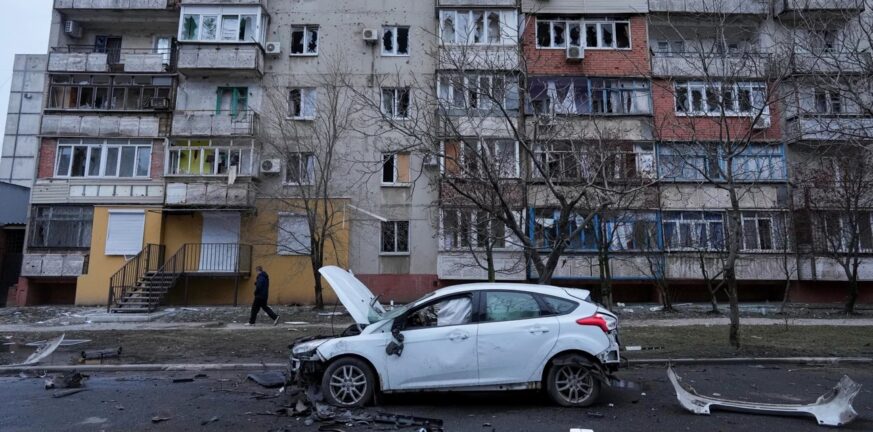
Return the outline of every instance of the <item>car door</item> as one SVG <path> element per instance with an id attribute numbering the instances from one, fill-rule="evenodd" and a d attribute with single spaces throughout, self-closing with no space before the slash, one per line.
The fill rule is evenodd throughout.
<path id="1" fill-rule="evenodd" d="M 473 298 L 470 293 L 439 298 L 418 306 L 397 319 L 402 320 L 403 349 L 400 355 L 387 355 L 385 366 L 389 390 L 398 390 L 474 386 L 478 381 L 477 358 L 477 326 L 473 319 Z"/>
<path id="2" fill-rule="evenodd" d="M 551 314 L 537 294 L 523 291 L 512 291 L 491 290 L 482 292 L 479 307 L 480 320 L 477 347 L 477 356 L 479 364 L 479 385 L 519 383 L 538 380 L 533 375 L 537 368 L 556 344 L 559 333 L 559 323 L 557 318 Z"/>

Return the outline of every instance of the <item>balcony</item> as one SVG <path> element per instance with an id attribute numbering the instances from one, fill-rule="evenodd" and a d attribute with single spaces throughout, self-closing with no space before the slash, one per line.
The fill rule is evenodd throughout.
<path id="1" fill-rule="evenodd" d="M 211 178 L 216 179 L 226 179 L 230 176 L 239 177 L 250 177 L 256 174 L 256 154 L 253 140 L 249 146 L 183 145 L 174 145 L 167 148 L 165 165 L 166 169 L 165 176 L 169 178 L 176 177 L 193 177 L 203 179 Z M 209 140 L 190 140 L 192 144 L 202 143 L 207 144 Z"/>
<path id="2" fill-rule="evenodd" d="M 437 7 L 484 7 L 488 6 L 509 7 L 516 7 L 516 0 L 437 0 Z"/>
<path id="3" fill-rule="evenodd" d="M 177 53 L 177 68 L 179 72 L 186 75 L 221 74 L 231 74 L 235 76 L 242 76 L 256 78 L 263 76 L 264 70 L 264 52 L 259 43 L 217 43 L 195 42 L 184 42 L 179 45 Z"/>
<path id="4" fill-rule="evenodd" d="M 812 13 L 821 13 L 825 14 L 850 16 L 862 12 L 865 8 L 865 0 L 778 0 L 774 2 L 774 14 L 782 18 L 787 17 L 797 17 L 802 19 L 802 15 Z"/>
<path id="5" fill-rule="evenodd" d="M 753 53 L 714 55 L 691 52 L 687 53 L 675 53 L 667 54 L 657 53 L 652 59 L 652 69 L 655 76 L 692 78 L 699 77 L 724 77 L 747 78 L 759 78 L 766 77 L 769 71 L 770 55 L 761 53 Z"/>
<path id="6" fill-rule="evenodd" d="M 49 55 L 49 61 L 48 68 L 49 72 L 111 72 L 153 73 L 172 72 L 174 67 L 170 50 L 149 48 L 143 49 L 125 48 L 114 50 L 100 50 L 94 45 L 70 45 L 63 47 L 55 47 Z"/>
<path id="7" fill-rule="evenodd" d="M 803 115 L 787 119 L 786 124 L 786 137 L 792 141 L 806 140 L 819 141 L 847 141 L 868 140 L 873 138 L 873 118 L 869 117 L 842 115 L 844 116 L 822 115 Z"/>
<path id="8" fill-rule="evenodd" d="M 85 113 L 64 113 L 43 116 L 41 127 L 41 136 L 68 136 L 146 138 L 156 138 L 166 136 L 168 131 L 167 126 L 169 122 L 168 118 L 151 115 L 128 115 Z"/>
<path id="9" fill-rule="evenodd" d="M 214 208 L 250 208 L 254 206 L 256 193 L 254 185 L 249 182 L 229 185 L 227 180 L 212 181 L 202 178 L 190 178 L 186 179 L 168 178 L 165 202 L 166 206 L 181 207 Z"/>
<path id="10" fill-rule="evenodd" d="M 854 74 L 867 73 L 873 69 L 873 59 L 870 52 L 844 52 L 836 51 L 826 51 L 818 53 L 795 53 L 791 55 L 790 62 L 792 72 L 796 74 L 819 74 L 823 73 L 842 74 Z"/>
<path id="11" fill-rule="evenodd" d="M 650 13 L 675 13 L 698 14 L 767 14 L 769 11 L 769 0 L 649 0 L 649 9 Z"/>
<path id="12" fill-rule="evenodd" d="M 221 111 L 207 110 L 205 111 L 175 111 L 173 119 L 172 135 L 180 137 L 209 137 L 232 136 L 254 136 L 258 133 L 259 117 L 255 112 L 247 111 L 234 114 L 229 111 Z"/>
<path id="13" fill-rule="evenodd" d="M 34 253 L 24 254 L 21 276 L 32 277 L 77 277 L 83 274 L 85 270 L 86 257 L 84 254 L 70 253 L 58 254 L 48 253 L 44 254 Z"/>
<path id="14" fill-rule="evenodd" d="M 65 19 L 81 22 L 113 22 L 117 23 L 126 22 L 178 22 L 178 12 L 179 0 L 54 0 L 54 9 L 62 13 Z"/>
<path id="15" fill-rule="evenodd" d="M 518 47 L 513 45 L 487 45 L 483 46 L 469 45 L 440 45 L 438 60 L 439 69 L 454 71 L 469 70 L 517 70 L 520 66 Z"/>

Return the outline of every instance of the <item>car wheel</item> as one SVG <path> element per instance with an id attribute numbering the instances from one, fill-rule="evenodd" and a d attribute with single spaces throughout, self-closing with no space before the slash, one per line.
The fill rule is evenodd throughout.
<path id="1" fill-rule="evenodd" d="M 601 383 L 595 374 L 597 373 L 594 365 L 584 357 L 578 355 L 562 356 L 553 361 L 547 377 L 547 391 L 550 397 L 559 405 L 571 407 L 586 407 L 592 405 L 599 396 Z"/>
<path id="2" fill-rule="evenodd" d="M 331 363 L 326 370 L 322 379 L 322 391 L 329 404 L 342 407 L 362 407 L 371 401 L 375 391 L 375 377 L 370 367 L 362 360 L 350 357 L 346 357 Z"/>

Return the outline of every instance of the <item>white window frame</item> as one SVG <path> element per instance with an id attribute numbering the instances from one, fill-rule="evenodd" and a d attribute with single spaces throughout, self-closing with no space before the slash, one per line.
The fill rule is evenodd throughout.
<path id="1" fill-rule="evenodd" d="M 293 53 L 293 41 L 289 50 L 289 56 L 296 57 L 307 57 L 318 56 L 319 50 L 319 46 L 321 42 L 321 37 L 320 26 L 316 24 L 300 24 L 300 25 L 291 25 L 292 42 L 293 40 L 293 33 L 296 31 L 303 31 L 303 42 L 302 40 L 303 49 L 303 53 Z M 307 50 L 310 43 L 310 35 L 313 29 L 316 36 L 315 52 L 308 52 Z"/>
<path id="2" fill-rule="evenodd" d="M 382 153 L 381 156 L 380 182 L 383 187 L 388 187 L 407 186 L 411 185 L 412 181 L 400 181 L 400 169 L 398 161 L 398 155 L 405 155 L 407 158 L 407 165 L 411 162 L 411 154 L 403 152 L 391 152 L 389 153 Z M 391 157 L 393 169 L 391 182 L 386 182 L 385 179 L 386 160 Z M 411 178 L 411 172 L 407 172 L 407 177 Z M 407 166 L 407 169 L 410 170 L 410 166 Z"/>
<path id="3" fill-rule="evenodd" d="M 507 74 L 484 73 L 480 74 L 464 74 L 462 86 L 463 98 L 463 107 L 455 105 L 456 84 L 460 84 L 459 75 L 450 73 L 438 76 L 437 80 L 437 94 L 438 104 L 445 109 L 455 109 L 487 111 L 495 108 L 490 97 L 477 90 L 483 79 L 487 80 L 491 91 L 495 91 L 494 82 L 497 77 L 503 81 L 503 99 L 501 103 L 506 110 L 511 110 L 510 101 L 514 100 L 519 104 L 518 93 L 518 82 L 511 76 Z M 478 100 L 478 106 L 472 108 L 471 103 L 470 91 L 474 88 L 471 84 L 471 80 L 475 80 Z M 446 92 L 445 99 L 442 92 Z M 516 105 L 515 110 L 520 109 Z M 447 83 L 443 83 L 444 79 Z"/>
<path id="4" fill-rule="evenodd" d="M 118 140 L 99 140 L 89 143 L 87 139 L 60 139 L 57 145 L 54 166 L 54 178 L 67 178 L 71 179 L 80 178 L 144 179 L 151 178 L 152 156 L 153 145 L 147 140 L 127 140 L 126 144 Z M 85 172 L 83 176 L 72 176 L 73 156 L 77 147 L 86 147 Z M 123 148 L 133 148 L 134 152 L 132 172 L 133 176 L 120 176 L 121 168 L 122 152 Z M 108 153 L 110 149 L 117 149 L 118 153 L 114 175 L 106 175 Z M 147 172 L 143 175 L 137 175 L 137 163 L 141 152 L 148 152 L 148 159 Z M 62 148 L 71 148 L 70 160 L 65 173 L 60 172 L 60 163 Z M 100 149 L 100 164 L 97 175 L 91 175 L 91 154 L 96 149 Z"/>
<path id="5" fill-rule="evenodd" d="M 109 256 L 132 256 L 137 254 L 142 250 L 145 226 L 145 220 L 146 212 L 143 210 L 131 210 L 109 209 L 108 216 L 106 234 L 106 239 L 104 245 L 104 255 Z M 139 242 L 136 246 L 128 244 L 126 248 L 118 245 L 113 245 L 109 244 L 114 240 L 111 237 L 113 230 L 113 215 L 136 216 L 140 216 L 141 218 L 138 228 L 138 234 Z"/>
<path id="6" fill-rule="evenodd" d="M 612 20 L 607 19 L 603 20 L 582 20 L 582 30 L 580 42 L 587 50 L 632 50 L 633 44 L 631 22 L 628 20 Z M 628 47 L 618 47 L 617 37 L 616 24 L 626 24 L 628 29 Z M 587 26 L 594 25 L 597 29 L 597 46 L 592 46 L 588 45 L 587 36 Z M 612 26 L 612 44 L 606 47 L 603 42 L 603 26 Z"/>
<path id="7" fill-rule="evenodd" d="M 408 57 L 410 54 L 411 42 L 410 38 L 411 34 L 411 30 L 410 26 L 396 25 L 382 26 L 382 37 L 379 42 L 381 46 L 381 55 L 387 57 Z M 401 29 L 405 29 L 407 33 L 406 53 L 399 53 L 399 40 L 398 31 Z M 392 41 L 393 51 L 385 51 L 384 40 L 385 33 L 390 30 L 392 33 Z"/>
<path id="8" fill-rule="evenodd" d="M 513 9 L 453 9 L 451 10 L 440 10 L 439 17 L 439 32 L 437 36 L 439 45 L 497 46 L 501 45 L 508 46 L 517 45 L 519 32 L 517 11 Z M 487 19 L 491 13 L 495 13 L 499 16 L 500 41 L 496 43 L 489 42 Z M 482 12 L 484 19 L 483 38 L 484 42 L 474 42 L 474 14 Z M 452 17 L 454 28 L 454 41 L 443 41 L 444 21 L 450 16 Z M 458 16 L 466 16 L 467 29 L 462 29 L 459 24 Z"/>
<path id="9" fill-rule="evenodd" d="M 277 255 L 282 256 L 307 256 L 311 254 L 311 243 L 304 244 L 304 240 L 311 242 L 311 233 L 308 218 L 306 215 L 288 212 L 281 212 L 278 214 L 277 227 Z M 301 218 L 307 232 L 301 234 L 290 232 L 287 225 L 283 225 L 283 221 L 297 219 L 299 224 Z M 300 250 L 286 246 L 286 240 L 297 242 L 300 246 Z"/>
<path id="10" fill-rule="evenodd" d="M 479 214 L 486 212 L 471 208 L 443 208 L 440 212 L 439 237 L 439 247 L 441 251 L 470 251 L 485 250 L 485 246 L 478 243 Z M 512 235 L 509 229 L 504 222 L 497 219 L 490 219 L 492 223 L 496 222 L 503 225 L 504 234 L 503 237 L 503 246 L 494 246 L 491 250 L 498 251 L 512 250 L 512 246 L 510 240 Z M 463 217 L 469 224 L 462 234 L 460 227 L 453 230 L 447 230 L 445 221 L 447 213 L 451 213 L 455 215 L 456 221 L 461 221 Z M 490 240 L 493 235 L 494 227 L 489 223 L 486 228 L 487 232 L 486 235 Z M 459 236 L 464 234 L 469 244 L 465 245 L 460 245 Z M 519 215 L 515 214 L 517 220 Z"/>
<path id="11" fill-rule="evenodd" d="M 411 224 L 409 220 L 392 220 L 381 222 L 379 226 L 380 232 L 379 252 L 381 256 L 406 256 L 410 255 L 411 244 Z M 393 251 L 382 251 L 383 240 L 382 235 L 383 235 L 382 224 L 394 224 L 394 237 L 393 242 L 394 244 Z M 407 232 L 406 251 L 398 251 L 398 223 L 403 223 L 406 222 Z"/>
<path id="12" fill-rule="evenodd" d="M 267 17 L 261 6 L 257 5 L 216 6 L 212 5 L 183 5 L 181 10 L 179 26 L 177 35 L 179 42 L 198 42 L 228 44 L 235 44 L 254 43 L 263 44 L 266 33 Z M 245 16 L 251 17 L 254 28 L 247 32 L 255 38 L 250 40 L 240 40 L 238 35 L 240 23 Z M 223 39 L 225 17 L 233 17 L 236 16 L 236 25 L 237 39 Z M 185 21 L 187 16 L 196 16 L 197 26 L 197 33 L 194 39 L 185 39 Z M 203 39 L 203 24 L 206 17 L 215 18 L 216 26 L 214 39 Z"/>
<path id="13" fill-rule="evenodd" d="M 584 21 L 580 20 L 552 19 L 537 19 L 535 29 L 535 41 L 537 49 L 543 49 L 564 50 L 570 46 L 584 46 Z M 539 31 L 540 23 L 549 23 L 550 40 L 550 44 L 547 46 L 540 45 Z M 564 24 L 564 43 L 560 45 L 554 43 L 555 34 L 554 29 L 556 24 Z M 571 44 L 569 35 L 571 26 L 578 26 L 579 30 L 579 44 Z"/>
<path id="14" fill-rule="evenodd" d="M 706 211 L 685 210 L 677 211 L 665 212 L 662 217 L 662 228 L 664 244 L 664 250 L 669 251 L 715 251 L 722 250 L 726 247 L 727 241 L 725 230 L 725 216 L 724 212 Z M 681 227 L 686 225 L 691 227 L 688 232 L 692 235 L 691 243 L 695 243 L 694 238 L 695 233 L 694 228 L 699 225 L 704 225 L 706 231 L 705 236 L 705 245 L 693 245 L 690 247 L 681 246 L 684 242 Z M 712 244 L 712 225 L 720 222 L 722 231 L 721 238 L 722 244 L 722 248 L 714 248 Z M 679 245 L 671 245 L 668 236 L 666 226 L 668 224 L 676 224 L 676 238 Z M 706 213 L 721 214 L 721 220 L 706 219 Z M 693 213 L 701 217 L 692 219 L 685 219 L 683 215 Z"/>
<path id="15" fill-rule="evenodd" d="M 777 245 L 777 222 L 777 218 L 774 214 L 767 212 L 742 212 L 741 217 L 741 224 L 742 250 L 746 252 L 777 252 L 781 250 Z M 761 248 L 761 234 L 759 222 L 763 220 L 769 221 L 770 226 L 769 239 L 771 248 L 767 249 Z M 746 232 L 747 224 L 752 224 L 755 231 L 757 247 L 751 248 L 746 244 Z M 784 239 L 778 241 L 784 242 Z"/>
<path id="16" fill-rule="evenodd" d="M 699 81 L 679 81 L 674 84 L 674 111 L 677 116 L 695 117 L 720 116 L 722 110 L 717 105 L 714 110 L 709 107 L 708 91 L 712 90 L 716 91 L 718 104 L 722 103 L 725 88 L 724 84 L 719 82 L 707 83 Z M 767 84 L 756 82 L 741 82 L 730 85 L 733 97 L 731 110 L 725 107 L 723 115 L 733 117 L 747 117 L 754 118 L 759 115 L 763 117 L 769 117 L 770 113 L 769 104 L 766 100 Z M 740 109 L 740 91 L 749 91 L 750 111 Z M 694 110 L 692 91 L 701 91 L 702 111 Z M 679 88 L 685 89 L 686 111 L 678 111 Z M 757 97 L 759 102 L 764 103 L 764 107 L 755 107 Z"/>
<path id="17" fill-rule="evenodd" d="M 380 93 L 380 109 L 382 110 L 382 114 L 391 119 L 396 120 L 405 120 L 410 118 L 411 104 L 411 87 L 382 87 Z M 391 108 L 391 112 L 386 112 L 385 107 L 385 92 L 393 92 L 393 105 Z M 407 100 L 406 109 L 406 116 L 401 116 L 399 115 L 401 103 L 400 98 L 404 94 Z"/>
<path id="18" fill-rule="evenodd" d="M 304 120 L 308 121 L 316 119 L 317 114 L 317 88 L 313 87 L 290 87 L 288 95 L 289 107 L 287 119 L 296 120 Z M 291 92 L 298 91 L 300 92 L 300 102 L 301 106 L 300 111 L 297 115 L 291 115 Z M 307 112 L 312 113 L 307 116 Z"/>
<path id="19" fill-rule="evenodd" d="M 308 186 L 314 184 L 315 176 L 315 157 L 314 153 L 308 152 L 290 152 L 285 159 L 284 170 L 282 178 L 284 185 L 293 186 Z M 292 157 L 297 157 L 298 168 L 298 172 L 305 175 L 307 179 L 301 179 L 298 181 L 289 181 L 288 177 L 290 170 L 291 161 Z"/>

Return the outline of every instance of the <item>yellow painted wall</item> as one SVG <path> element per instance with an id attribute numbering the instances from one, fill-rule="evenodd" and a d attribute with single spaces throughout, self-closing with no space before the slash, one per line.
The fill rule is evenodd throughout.
<path id="1" fill-rule="evenodd" d="M 77 281 L 75 304 L 80 305 L 106 305 L 108 298 L 109 282 L 112 275 L 122 268 L 126 261 L 124 256 L 105 256 L 105 250 L 109 213 L 110 209 L 122 209 L 129 210 L 142 208 L 145 212 L 145 224 L 143 240 L 143 244 L 161 244 L 162 212 L 160 207 L 143 207 L 95 206 L 93 216 L 91 245 L 88 270 L 88 274 L 80 276 Z"/>
<path id="2" fill-rule="evenodd" d="M 279 213 L 291 210 L 288 201 L 261 199 L 256 204 L 256 211 L 242 213 L 240 243 L 253 245 L 252 260 L 252 272 L 260 264 L 270 276 L 270 304 L 312 304 L 314 300 L 314 281 L 309 256 L 278 256 L 276 243 L 278 233 L 277 222 Z M 255 274 L 245 277 L 203 277 L 191 276 L 181 279 L 169 297 L 169 304 L 186 304 L 197 305 L 233 304 L 235 293 L 239 304 L 251 303 L 253 297 Z M 203 219 L 201 213 L 196 213 L 185 215 L 166 213 L 164 223 L 164 235 L 168 258 L 185 243 L 197 243 L 201 240 Z M 328 247 L 326 265 L 332 264 L 346 266 L 348 262 L 348 231 L 338 223 L 335 231 L 335 248 Z M 337 299 L 325 282 L 324 300 L 333 303 Z"/>

